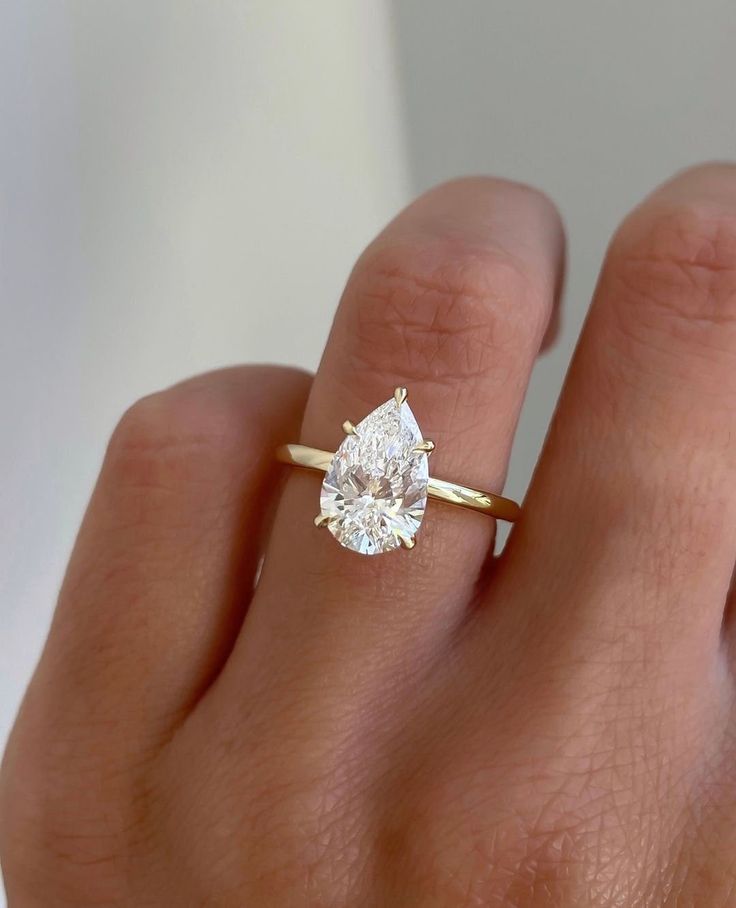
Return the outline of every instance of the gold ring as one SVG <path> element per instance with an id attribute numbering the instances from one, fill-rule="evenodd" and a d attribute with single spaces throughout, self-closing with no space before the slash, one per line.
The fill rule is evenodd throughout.
<path id="1" fill-rule="evenodd" d="M 517 520 L 520 513 L 519 505 L 510 499 L 429 476 L 428 457 L 435 448 L 434 442 L 423 438 L 416 420 L 407 402 L 407 389 L 397 387 L 392 398 L 377 408 L 356 425 L 348 421 L 342 423 L 346 436 L 335 453 L 296 444 L 287 444 L 277 448 L 276 457 L 280 462 L 325 472 L 320 500 L 321 510 L 314 522 L 319 527 L 327 527 L 343 546 L 359 553 L 371 555 L 386 552 L 400 547 L 414 548 L 416 533 L 422 522 L 428 497 L 473 510 L 510 522 Z"/>

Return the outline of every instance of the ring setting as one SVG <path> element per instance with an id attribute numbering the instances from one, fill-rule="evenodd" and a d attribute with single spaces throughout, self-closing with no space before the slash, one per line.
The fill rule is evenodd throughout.
<path id="1" fill-rule="evenodd" d="M 343 423 L 345 437 L 334 454 L 301 445 L 285 445 L 276 450 L 277 459 L 290 464 L 325 471 L 320 498 L 320 512 L 314 521 L 316 526 L 327 528 L 341 545 L 363 555 L 383 554 L 401 547 L 412 549 L 424 517 L 429 497 L 511 521 L 516 520 L 520 512 L 518 505 L 508 499 L 429 476 L 429 457 L 435 446 L 431 440 L 424 438 L 408 402 L 406 388 L 396 388 L 393 396 L 355 425 L 350 420 Z"/>

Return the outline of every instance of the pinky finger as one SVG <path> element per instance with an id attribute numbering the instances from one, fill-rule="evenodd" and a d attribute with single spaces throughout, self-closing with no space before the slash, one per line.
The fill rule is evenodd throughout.
<path id="1" fill-rule="evenodd" d="M 297 431 L 310 381 L 306 373 L 273 367 L 239 367 L 203 375 L 141 400 L 128 411 L 114 433 L 69 565 L 47 644 L 23 708 L 24 712 L 44 711 L 43 726 L 56 725 L 61 739 L 79 741 L 82 748 L 106 758 L 151 741 L 169 729 L 206 687 L 224 661 L 243 618 L 258 561 L 263 518 L 272 491 L 274 446 Z M 103 740 L 89 741 L 96 733 Z"/>

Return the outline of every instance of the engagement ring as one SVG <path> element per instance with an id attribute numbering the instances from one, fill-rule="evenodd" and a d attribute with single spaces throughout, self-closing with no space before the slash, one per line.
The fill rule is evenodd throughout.
<path id="1" fill-rule="evenodd" d="M 314 522 L 319 527 L 327 527 L 341 545 L 360 554 L 375 555 L 403 546 L 408 549 L 414 548 L 416 534 L 423 520 L 428 497 L 475 510 L 506 521 L 516 521 L 520 512 L 519 506 L 509 499 L 429 476 L 428 458 L 435 446 L 433 442 L 423 437 L 413 413 L 408 404 L 406 388 L 397 388 L 392 398 L 373 411 L 355 426 L 347 420 L 343 425 L 346 436 L 335 453 L 296 444 L 287 444 L 277 449 L 276 456 L 282 462 L 325 472 L 320 499 L 321 510 Z"/>

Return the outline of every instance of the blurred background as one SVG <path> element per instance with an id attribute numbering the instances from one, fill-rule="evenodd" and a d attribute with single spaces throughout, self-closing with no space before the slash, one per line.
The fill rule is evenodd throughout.
<path id="1" fill-rule="evenodd" d="M 412 196 L 437 181 L 466 172 L 492 173 L 533 183 L 547 190 L 563 211 L 570 238 L 570 266 L 562 334 L 558 346 L 539 363 L 522 421 L 507 489 L 514 498 L 523 496 L 585 311 L 609 234 L 626 211 L 670 172 L 701 159 L 736 157 L 736 4 L 731 0 L 556 0 L 551 4 L 522 0 L 319 0 L 310 4 L 293 0 L 0 0 L 0 750 L 42 644 L 66 561 L 109 434 L 123 409 L 137 397 L 201 370 L 243 361 L 277 361 L 315 368 L 345 276 L 363 245 Z"/>

